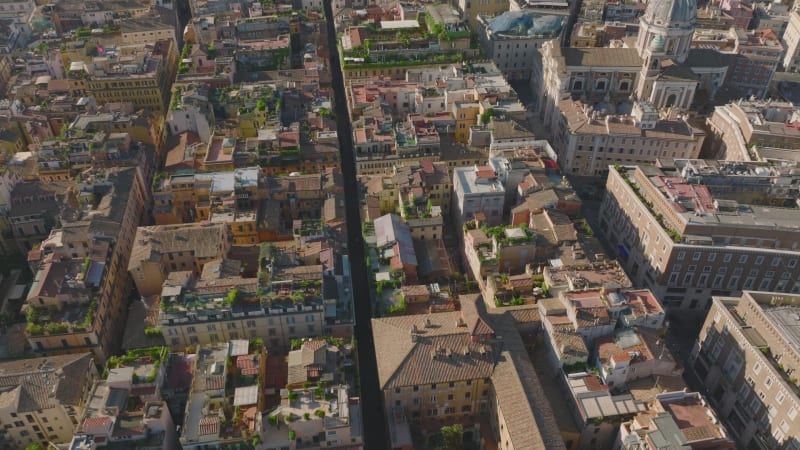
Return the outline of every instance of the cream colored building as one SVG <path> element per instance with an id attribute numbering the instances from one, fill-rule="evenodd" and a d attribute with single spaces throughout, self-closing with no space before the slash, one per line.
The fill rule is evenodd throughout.
<path id="1" fill-rule="evenodd" d="M 741 296 L 713 298 L 708 314 L 689 358 L 689 364 L 705 387 L 710 404 L 737 443 L 737 448 L 772 449 L 798 449 L 797 437 L 800 433 L 797 416 L 800 411 L 800 399 L 796 374 L 800 366 L 800 343 L 797 333 L 800 296 L 776 292 L 761 292 L 745 291 Z"/>
<path id="2" fill-rule="evenodd" d="M 28 262 L 36 271 L 36 280 L 28 294 L 26 309 L 36 311 L 26 330 L 28 341 L 35 352 L 50 354 L 91 350 L 101 362 L 116 351 L 121 342 L 119 330 L 124 328 L 127 317 L 127 303 L 132 287 L 127 268 L 127 262 L 134 245 L 134 237 L 149 196 L 139 169 L 129 168 L 110 172 L 104 179 L 100 172 L 92 172 L 93 185 L 81 185 L 79 192 L 72 191 L 65 203 L 81 205 L 75 217 L 63 220 L 60 228 L 52 230 L 37 250 L 29 253 Z M 104 190 L 96 191 L 95 186 Z"/>
<path id="3" fill-rule="evenodd" d="M 131 253 L 128 269 L 140 295 L 147 296 L 160 293 L 164 282 L 171 272 L 192 270 L 195 274 L 201 274 L 205 263 L 222 258 L 227 254 L 230 244 L 224 223 L 204 223 L 142 227 L 138 228 Z"/>
<path id="4" fill-rule="evenodd" d="M 393 448 L 410 448 L 409 420 L 433 424 L 442 419 L 460 421 L 477 416 L 488 416 L 498 448 L 508 449 L 565 448 L 554 419 L 541 391 L 541 386 L 511 316 L 490 317 L 478 309 L 479 296 L 462 296 L 462 311 L 372 319 L 378 365 L 378 372 Z M 502 348 L 493 344 L 501 334 L 505 343 Z M 534 405 L 540 410 L 534 415 Z"/>
<path id="5" fill-rule="evenodd" d="M 605 174 L 611 164 L 654 164 L 658 158 L 694 159 L 699 156 L 705 137 L 705 132 L 692 126 L 685 117 L 662 119 L 653 105 L 645 102 L 638 102 L 632 105 L 632 112 L 628 114 L 615 113 L 615 105 L 592 106 L 568 99 L 559 101 L 560 120 L 554 120 L 552 129 L 555 136 L 552 143 L 558 155 L 558 162 L 563 171 L 577 175 L 596 176 Z"/>
<path id="6" fill-rule="evenodd" d="M 177 44 L 174 25 L 164 23 L 159 20 L 151 18 L 131 18 L 121 20 L 119 24 L 121 36 L 120 44 L 151 44 L 156 41 L 164 39 L 170 39 Z"/>
<path id="7" fill-rule="evenodd" d="M 0 421 L 4 429 L 2 443 L 10 448 L 22 449 L 35 444 L 47 445 L 47 443 L 66 444 L 71 441 L 75 427 L 82 416 L 85 405 L 84 400 L 98 375 L 92 353 L 82 353 L 11 361 L 0 363 Z"/>
<path id="8" fill-rule="evenodd" d="M 788 102 L 768 101 L 753 101 L 742 100 L 716 107 L 713 114 L 706 122 L 711 132 L 712 143 L 711 148 L 712 154 L 719 159 L 742 161 L 797 161 L 799 157 L 796 150 L 800 145 L 800 109 Z"/>
<path id="9" fill-rule="evenodd" d="M 635 285 L 650 288 L 670 315 L 677 313 L 702 317 L 711 305 L 709 298 L 714 295 L 738 295 L 744 290 L 760 290 L 790 293 L 800 292 L 800 277 L 798 239 L 800 215 L 795 205 L 798 193 L 791 180 L 795 178 L 790 169 L 779 165 L 705 160 L 664 160 L 659 167 L 644 166 L 611 168 L 601 209 L 599 229 L 615 249 L 621 263 Z"/>
<path id="10" fill-rule="evenodd" d="M 790 72 L 800 72 L 800 11 L 795 10 L 790 13 L 789 23 L 781 40 L 785 48 L 785 52 L 782 64 L 785 71 Z"/>

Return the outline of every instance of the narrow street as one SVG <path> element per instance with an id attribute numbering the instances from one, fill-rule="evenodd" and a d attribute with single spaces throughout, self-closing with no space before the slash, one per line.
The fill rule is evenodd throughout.
<path id="1" fill-rule="evenodd" d="M 346 101 L 345 89 L 339 56 L 331 0 L 326 0 L 324 4 L 327 22 L 328 42 L 330 53 L 330 67 L 332 79 L 334 106 L 340 150 L 346 207 L 346 216 L 348 235 L 348 250 L 350 259 L 355 308 L 355 336 L 357 341 L 358 363 L 364 435 L 364 449 L 381 449 L 390 448 L 387 426 L 379 383 L 371 325 L 372 311 L 361 226 L 360 205 L 355 162 L 353 152 L 352 131 Z"/>

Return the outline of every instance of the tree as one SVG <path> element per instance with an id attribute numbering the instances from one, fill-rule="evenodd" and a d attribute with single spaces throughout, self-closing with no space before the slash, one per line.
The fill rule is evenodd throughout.
<path id="1" fill-rule="evenodd" d="M 462 439 L 463 429 L 461 424 L 455 424 L 450 426 L 443 426 L 440 430 L 442 438 L 442 442 L 437 448 L 437 450 L 461 450 L 463 447 L 463 437 Z"/>
<path id="2" fill-rule="evenodd" d="M 484 126 L 485 125 L 489 124 L 491 118 L 495 116 L 495 111 L 493 108 L 489 108 L 480 116 L 481 122 Z"/>
<path id="3" fill-rule="evenodd" d="M 25 450 L 45 450 L 45 447 L 38 443 L 37 443 L 35 444 L 34 444 L 27 446 Z"/>

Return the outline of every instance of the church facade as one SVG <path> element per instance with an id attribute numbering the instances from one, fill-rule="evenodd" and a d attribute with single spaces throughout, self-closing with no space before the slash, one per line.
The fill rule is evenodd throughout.
<path id="1" fill-rule="evenodd" d="M 561 48 L 557 41 L 547 42 L 543 47 L 543 82 L 538 87 L 537 111 L 546 124 L 554 124 L 558 119 L 558 102 L 569 98 L 586 103 L 603 102 L 613 104 L 635 101 L 645 101 L 660 111 L 667 109 L 677 112 L 691 109 L 698 91 L 703 91 L 705 99 L 713 98 L 725 79 L 728 68 L 727 64 L 719 64 L 720 58 L 708 58 L 709 49 L 691 48 L 692 40 L 697 23 L 697 0 L 651 0 L 641 18 L 638 37 L 615 42 L 608 48 Z"/>

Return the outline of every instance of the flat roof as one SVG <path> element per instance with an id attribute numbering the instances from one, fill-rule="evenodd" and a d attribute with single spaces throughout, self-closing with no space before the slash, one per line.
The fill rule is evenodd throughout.
<path id="1" fill-rule="evenodd" d="M 484 178 L 478 179 L 478 173 L 474 167 L 462 167 L 454 169 L 454 176 L 458 178 L 461 186 L 465 194 L 499 193 L 504 195 L 504 188 L 502 183 L 497 177 L 491 178 Z"/>
<path id="2" fill-rule="evenodd" d="M 395 20 L 393 21 L 381 21 L 380 24 L 382 29 L 387 29 L 391 30 L 398 29 L 404 29 L 419 28 L 420 24 L 417 20 Z"/>
<path id="3" fill-rule="evenodd" d="M 796 306 L 782 306 L 778 307 L 763 308 L 765 314 L 772 322 L 775 327 L 780 330 L 793 347 L 800 349 L 800 307 Z"/>
<path id="4" fill-rule="evenodd" d="M 257 404 L 258 400 L 258 385 L 252 385 L 254 386 L 239 387 L 235 389 L 234 394 L 234 406 L 241 406 L 252 405 Z"/>

